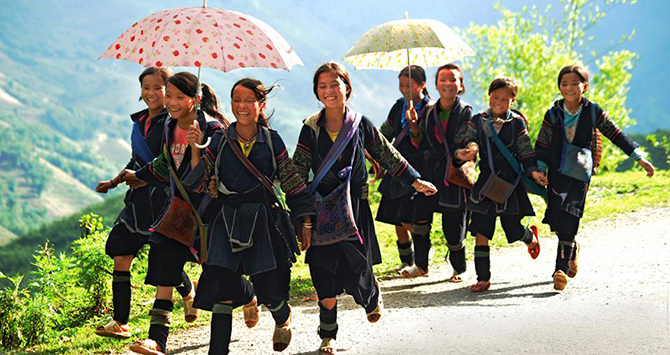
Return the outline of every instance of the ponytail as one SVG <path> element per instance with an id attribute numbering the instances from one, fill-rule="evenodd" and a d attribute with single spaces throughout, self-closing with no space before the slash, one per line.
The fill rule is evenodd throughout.
<path id="1" fill-rule="evenodd" d="M 203 83 L 201 85 L 202 95 L 200 103 L 201 110 L 203 111 L 220 122 L 226 127 L 229 126 L 229 122 L 225 116 L 219 111 L 218 99 L 212 88 L 208 85 Z"/>
<path id="2" fill-rule="evenodd" d="M 511 109 L 509 110 L 515 113 L 520 116 L 525 125 L 527 130 L 529 130 L 530 129 L 528 120 L 527 119 L 523 113 L 520 110 L 516 109 Z"/>
<path id="3" fill-rule="evenodd" d="M 429 93 L 426 87 L 424 87 L 424 89 L 422 91 L 423 94 L 430 99 L 432 99 L 432 98 Z"/>

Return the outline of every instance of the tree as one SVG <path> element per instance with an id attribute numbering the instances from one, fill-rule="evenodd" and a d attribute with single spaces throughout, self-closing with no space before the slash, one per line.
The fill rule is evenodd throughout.
<path id="1" fill-rule="evenodd" d="M 477 92 L 483 93 L 482 102 L 488 102 L 485 98 L 490 82 L 498 76 L 513 77 L 519 86 L 517 106 L 528 118 L 530 139 L 535 140 L 545 113 L 560 96 L 557 86 L 557 74 L 565 65 L 578 64 L 588 68 L 592 63 L 596 70 L 591 70 L 589 91 L 585 96 L 601 105 L 621 128 L 635 123 L 630 116 L 631 110 L 625 106 L 631 74 L 637 55 L 627 50 L 614 51 L 616 47 L 630 38 L 635 32 L 623 35 L 619 41 L 606 49 L 604 53 L 596 53 L 589 50 L 589 45 L 596 37 L 587 35 L 588 30 L 606 16 L 607 10 L 614 6 L 635 4 L 636 0 L 604 0 L 603 9 L 589 0 L 559 0 L 563 8 L 561 18 L 552 19 L 548 16 L 551 6 L 540 12 L 535 5 L 530 8 L 524 7 L 520 13 L 514 13 L 498 3 L 493 6 L 504 17 L 494 26 L 471 24 L 468 29 L 461 31 L 478 56 L 464 60 L 463 66 L 466 73 L 466 83 Z M 605 139 L 601 170 L 613 171 L 619 162 L 626 158 L 624 154 Z"/>

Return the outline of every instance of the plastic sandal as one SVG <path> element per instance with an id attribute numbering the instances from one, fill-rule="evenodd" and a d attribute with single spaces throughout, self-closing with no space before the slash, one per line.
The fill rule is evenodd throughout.
<path id="1" fill-rule="evenodd" d="M 260 316 L 259 317 L 260 310 L 258 306 L 256 297 L 254 297 L 252 301 L 244 305 L 243 308 L 244 319 L 245 323 L 248 328 L 252 328 L 258 323 Z"/>
<path id="2" fill-rule="evenodd" d="M 427 271 L 425 272 L 415 265 L 413 265 L 407 267 L 400 271 L 400 274 L 405 278 L 414 278 L 422 276 L 426 276 L 428 275 Z"/>
<path id="3" fill-rule="evenodd" d="M 107 325 L 96 328 L 95 334 L 99 336 L 110 337 L 125 339 L 130 338 L 132 335 L 128 325 L 123 325 L 112 319 Z"/>
<path id="4" fill-rule="evenodd" d="M 471 285 L 470 290 L 472 292 L 477 293 L 485 291 L 490 289 L 491 283 L 490 281 L 479 281 L 478 283 Z"/>
<path id="5" fill-rule="evenodd" d="M 532 259 L 537 259 L 540 253 L 541 248 L 540 247 L 540 243 L 538 235 L 538 230 L 536 226 L 531 224 L 530 229 L 534 235 L 533 240 L 536 243 L 530 242 L 532 243 L 528 245 L 528 252 L 530 255 Z"/>
<path id="6" fill-rule="evenodd" d="M 554 285 L 554 289 L 560 291 L 564 290 L 568 282 L 567 275 L 561 270 L 559 270 L 554 273 L 553 278 Z"/>
<path id="7" fill-rule="evenodd" d="M 580 247 L 581 248 L 579 243 L 575 242 L 575 245 L 573 253 L 574 253 L 572 258 L 569 262 L 568 265 L 568 269 L 567 276 L 571 278 L 575 277 L 578 271 L 578 259 L 580 251 Z"/>
<path id="8" fill-rule="evenodd" d="M 190 294 L 183 298 L 184 317 L 186 322 L 190 323 L 195 322 L 199 315 L 200 311 L 199 309 L 193 307 L 193 304 L 195 296 L 191 296 Z M 196 291 L 198 285 L 197 281 L 193 281 L 193 290 Z"/>
<path id="9" fill-rule="evenodd" d="M 379 294 L 378 295 L 378 302 L 376 307 L 371 312 L 366 314 L 367 318 L 367 320 L 371 323 L 375 323 L 381 319 L 383 307 L 383 301 L 381 289 L 379 285 L 377 280 L 375 278 L 375 285 L 377 286 Z"/>
<path id="10" fill-rule="evenodd" d="M 454 283 L 459 283 L 463 282 L 463 280 L 459 275 L 454 269 L 454 271 L 452 275 L 448 280 L 447 278 L 447 282 Z"/>
<path id="11" fill-rule="evenodd" d="M 155 340 L 149 339 L 144 339 L 146 340 L 136 341 L 130 346 L 130 350 L 136 353 L 150 355 L 165 355 L 160 349 L 158 345 Z"/>
<path id="12" fill-rule="evenodd" d="M 273 350 L 279 352 L 285 350 L 289 345 L 291 341 L 292 337 L 292 332 L 290 327 L 292 320 L 292 310 L 289 304 L 289 316 L 288 320 L 282 326 L 276 325 L 272 339 L 273 343 Z"/>
<path id="13" fill-rule="evenodd" d="M 332 355 L 336 354 L 336 350 L 334 346 L 334 339 L 332 338 L 323 338 L 320 346 L 318 352 L 319 355 Z"/>

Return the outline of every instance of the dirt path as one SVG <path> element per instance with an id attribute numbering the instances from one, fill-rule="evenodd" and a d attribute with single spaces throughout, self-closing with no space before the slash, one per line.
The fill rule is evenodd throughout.
<path id="1" fill-rule="evenodd" d="M 522 244 L 492 253 L 492 289 L 482 294 L 472 294 L 467 287 L 476 280 L 473 263 L 469 262 L 464 284 L 445 283 L 452 269 L 448 266 L 432 269 L 430 276 L 413 280 L 395 278 L 381 282 L 386 310 L 380 323 L 368 324 L 363 309 L 356 307 L 350 296 L 341 297 L 338 312 L 339 331 L 337 344 L 338 354 L 459 354 L 474 353 L 491 354 L 670 354 L 670 208 L 646 209 L 583 225 L 579 239 L 582 246 L 579 276 L 571 280 L 563 293 L 554 292 L 551 281 L 556 249 L 556 238 L 542 238 L 542 252 L 538 260 L 531 260 Z M 269 313 L 264 309 L 259 325 L 247 330 L 241 319 L 241 312 L 236 312 L 235 316 L 231 354 L 272 354 L 271 341 L 273 322 Z M 316 302 L 307 302 L 294 306 L 293 342 L 283 354 L 314 354 L 320 341 L 315 332 L 319 321 Z M 209 328 L 205 327 L 172 336 L 169 341 L 169 354 L 208 354 Z"/>

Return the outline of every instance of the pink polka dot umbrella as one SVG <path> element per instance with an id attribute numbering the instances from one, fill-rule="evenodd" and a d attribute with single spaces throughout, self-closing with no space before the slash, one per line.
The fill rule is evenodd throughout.
<path id="1" fill-rule="evenodd" d="M 251 16 L 235 11 L 207 7 L 207 0 L 203 0 L 203 7 L 178 8 L 157 12 L 138 21 L 116 39 L 100 57 L 131 61 L 147 67 L 179 66 L 188 67 L 198 67 L 198 80 L 200 76 L 200 67 L 216 68 L 225 72 L 241 68 L 268 68 L 289 70 L 295 65 L 303 65 L 302 61 L 284 38 L 269 25 Z M 205 144 L 199 147 L 203 148 L 209 145 L 210 138 Z M 197 98 L 201 96 L 199 84 Z M 199 110 L 199 99 L 197 105 Z"/>
<path id="2" fill-rule="evenodd" d="M 282 36 L 267 24 L 251 16 L 234 11 L 206 7 L 206 0 L 201 7 L 179 8 L 157 12 L 138 21 L 116 39 L 100 57 L 126 60 L 135 62 L 146 67 L 154 66 L 159 67 L 168 66 L 206 67 L 217 69 L 226 72 L 240 68 L 269 68 L 289 70 L 296 64 L 304 65 L 293 49 Z"/>

